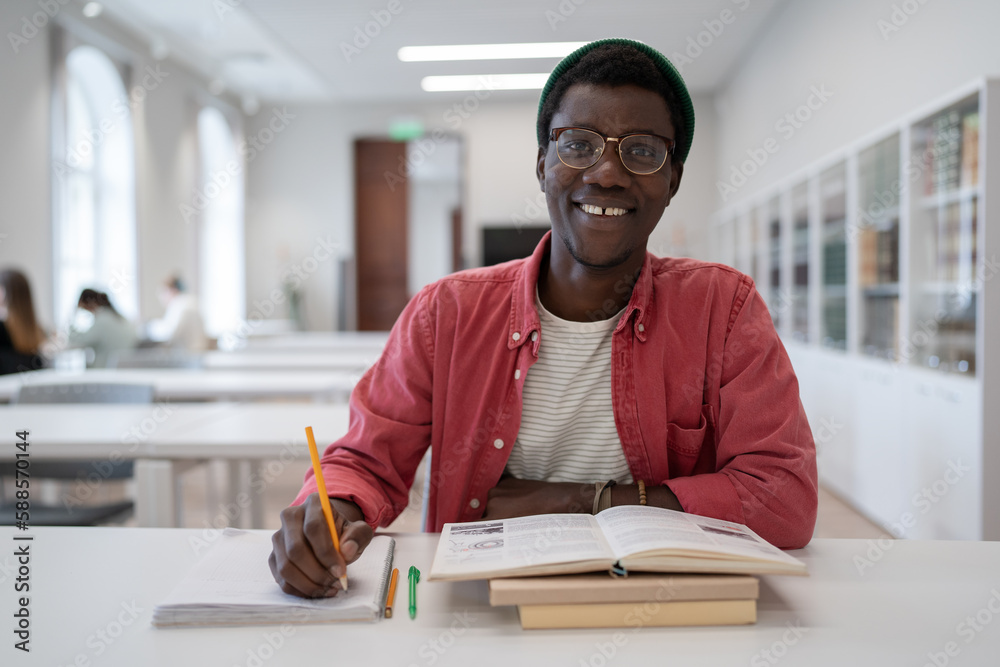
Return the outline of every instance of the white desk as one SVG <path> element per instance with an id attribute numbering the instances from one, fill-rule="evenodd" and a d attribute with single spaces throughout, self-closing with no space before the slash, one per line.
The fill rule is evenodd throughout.
<path id="1" fill-rule="evenodd" d="M 207 370 L 240 371 L 306 371 L 323 370 L 352 372 L 359 375 L 378 360 L 383 349 L 375 350 L 316 350 L 311 352 L 278 350 L 234 351 L 210 351 L 201 355 L 202 365 Z"/>
<path id="2" fill-rule="evenodd" d="M 193 462 L 215 459 L 230 460 L 230 504 L 242 493 L 247 495 L 236 524 L 262 525 L 262 503 L 253 500 L 264 490 L 257 479 L 251 479 L 255 468 L 271 465 L 281 467 L 292 462 L 306 471 L 309 457 L 304 430 L 305 426 L 313 426 L 320 449 L 348 431 L 348 406 L 341 404 L 297 403 L 249 403 L 243 404 L 205 403 L 197 404 L 117 405 L 87 405 L 73 404 L 0 406 L 0 427 L 11 439 L 15 431 L 27 429 L 31 432 L 30 454 L 33 459 L 79 458 L 101 460 L 135 459 L 136 463 L 136 516 L 140 526 L 177 526 L 182 498 L 176 492 L 178 474 Z"/>
<path id="3" fill-rule="evenodd" d="M 246 352 L 266 351 L 299 352 L 334 351 L 356 351 L 378 353 L 384 348 L 388 338 L 389 332 L 301 332 L 261 337 L 253 336 L 246 339 L 238 350 Z"/>
<path id="4" fill-rule="evenodd" d="M 489 608 L 485 582 L 418 583 L 418 615 L 414 621 L 405 613 L 371 624 L 236 627 L 162 630 L 150 627 L 151 612 L 195 561 L 209 534 L 201 530 L 44 528 L 31 530 L 31 655 L 14 652 L 10 630 L 2 650 L 5 664 L 70 665 L 81 656 L 91 664 L 112 667 L 200 665 L 292 667 L 315 664 L 459 667 L 514 665 L 518 667 L 600 665 L 764 665 L 821 667 L 923 665 L 953 641 L 960 653 L 948 659 L 953 667 L 993 667 L 1000 657 L 1000 613 L 988 612 L 993 590 L 1000 590 L 1000 542 L 897 542 L 861 576 L 852 561 L 870 548 L 866 540 L 819 540 L 793 554 L 809 563 L 811 577 L 763 577 L 756 626 L 559 631 L 521 631 L 514 607 Z M 0 616 L 10 621 L 16 604 L 12 581 L 16 575 L 13 537 L 25 535 L 10 528 L 0 528 Z M 404 574 L 411 564 L 427 573 L 437 535 L 399 534 L 395 564 Z M 969 638 L 955 633 L 957 625 L 986 608 L 991 620 Z M 395 601 L 404 611 L 408 593 L 403 581 Z"/>
<path id="5" fill-rule="evenodd" d="M 179 401 L 206 400 L 253 400 L 287 398 L 321 400 L 345 400 L 360 377 L 357 372 L 327 370 L 293 371 L 261 370 L 250 373 L 239 371 L 177 369 L 96 369 L 78 372 L 71 372 L 46 369 L 32 372 L 0 376 L 0 401 L 10 402 L 22 384 L 113 382 L 152 384 L 156 400 Z"/>

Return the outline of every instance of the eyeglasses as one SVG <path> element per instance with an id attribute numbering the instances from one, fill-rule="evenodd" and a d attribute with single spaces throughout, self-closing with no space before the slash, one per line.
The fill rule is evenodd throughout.
<path id="1" fill-rule="evenodd" d="M 671 139 L 657 135 L 640 133 L 629 133 L 616 138 L 608 137 L 590 129 L 573 127 L 552 128 L 549 137 L 549 141 L 555 141 L 557 146 L 557 154 L 561 162 L 569 167 L 577 169 L 586 169 L 596 164 L 603 154 L 607 143 L 611 141 L 617 142 L 618 153 L 626 169 L 638 175 L 647 175 L 657 172 L 665 163 L 668 155 L 673 155 L 676 143 Z"/>

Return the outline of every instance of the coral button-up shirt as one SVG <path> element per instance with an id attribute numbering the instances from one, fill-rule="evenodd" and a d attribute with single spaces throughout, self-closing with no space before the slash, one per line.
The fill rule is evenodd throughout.
<path id="1" fill-rule="evenodd" d="M 811 537 L 816 517 L 817 479 L 814 443 L 800 399 L 797 380 L 762 298 L 749 277 L 729 267 L 688 259 L 647 257 L 634 287 L 624 277 L 619 289 L 633 291 L 614 333 L 612 345 L 612 394 L 614 417 L 621 445 L 634 479 L 669 486 L 687 512 L 743 523 L 779 548 L 803 547 Z M 408 504 L 410 488 L 427 447 L 432 449 L 427 529 L 439 531 L 445 522 L 478 520 L 485 511 L 488 495 L 502 475 L 521 422 L 523 381 L 538 356 L 540 325 L 534 301 L 536 283 L 551 240 L 549 233 L 528 259 L 453 274 L 420 290 L 399 316 L 380 360 L 361 378 L 350 399 L 350 430 L 326 449 L 321 461 L 329 495 L 357 503 L 371 526 L 387 526 Z M 317 489 L 311 469 L 294 505 Z"/>

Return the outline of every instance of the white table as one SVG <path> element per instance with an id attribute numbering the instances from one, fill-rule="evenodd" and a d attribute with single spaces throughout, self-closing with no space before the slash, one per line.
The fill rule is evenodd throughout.
<path id="1" fill-rule="evenodd" d="M 209 351 L 200 356 L 205 370 L 248 371 L 307 371 L 322 370 L 351 372 L 359 375 L 378 360 L 383 349 L 375 350 L 316 350 L 311 352 L 278 350 L 232 351 Z"/>
<path id="2" fill-rule="evenodd" d="M 170 591 L 214 537 L 210 532 L 195 530 L 92 528 L 31 529 L 31 656 L 13 651 L 10 630 L 3 648 L 4 664 L 69 665 L 80 659 L 100 666 L 254 665 L 274 667 L 320 664 L 353 665 L 483 666 L 676 665 L 768 665 L 817 667 L 923 665 L 953 641 L 959 654 L 947 660 L 954 667 L 996 666 L 1000 650 L 1000 614 L 987 611 L 989 602 L 1000 585 L 1000 543 L 897 541 L 872 567 L 859 574 L 853 558 L 865 556 L 870 543 L 860 540 L 818 540 L 793 554 L 809 563 L 811 577 L 763 577 L 757 625 L 731 627 L 521 631 L 514 607 L 489 608 L 485 582 L 418 583 L 418 615 L 414 621 L 405 613 L 371 624 L 245 627 L 161 630 L 150 627 L 151 611 Z M 25 534 L 6 527 L 0 530 L 0 615 L 9 620 L 17 607 L 11 579 L 15 576 L 14 539 Z M 427 573 L 438 535 L 398 534 L 395 564 L 404 574 L 412 563 Z M 979 613 L 992 619 L 968 639 L 956 633 L 956 626 Z M 402 584 L 395 603 L 405 609 L 407 590 Z"/>
<path id="3" fill-rule="evenodd" d="M 360 372 L 328 370 L 292 371 L 260 370 L 250 373 L 239 371 L 181 369 L 97 369 L 75 372 L 46 369 L 37 371 L 0 376 L 0 401 L 10 402 L 22 384 L 45 384 L 111 382 L 153 384 L 155 399 L 173 401 L 214 400 L 308 399 L 317 400 L 345 400 L 360 377 Z"/>
<path id="4" fill-rule="evenodd" d="M 236 502 L 239 512 L 235 525 L 262 526 L 262 503 L 253 501 L 263 490 L 259 480 L 251 479 L 255 467 L 295 465 L 307 469 L 309 457 L 304 428 L 312 425 L 320 450 L 347 431 L 349 419 L 348 406 L 341 404 L 301 403 L 223 403 L 177 404 L 162 403 L 153 405 L 87 405 L 73 404 L 0 406 L 0 428 L 10 439 L 17 430 L 29 429 L 31 436 L 30 454 L 34 460 L 76 458 L 102 460 L 135 459 L 136 517 L 141 526 L 176 527 L 180 514 L 182 497 L 177 492 L 178 475 L 195 462 L 218 458 L 231 462 L 229 503 Z M 239 493 L 247 494 L 240 503 Z"/>
<path id="5" fill-rule="evenodd" d="M 378 352 L 384 348 L 390 333 L 386 331 L 370 332 L 354 331 L 344 332 L 299 332 L 267 336 L 252 336 L 245 339 L 237 349 L 246 352 L 271 352 L 275 351 L 292 352 L 346 351 Z"/>

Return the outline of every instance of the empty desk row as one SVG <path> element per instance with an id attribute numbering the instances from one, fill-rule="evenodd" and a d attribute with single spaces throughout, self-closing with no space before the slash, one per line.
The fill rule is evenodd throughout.
<path id="1" fill-rule="evenodd" d="M 53 385 L 99 383 L 122 383 L 152 385 L 155 399 L 165 401 L 242 400 L 284 399 L 345 400 L 361 376 L 361 371 L 331 370 L 292 371 L 286 370 L 258 370 L 253 372 L 166 368 L 162 369 L 100 369 L 72 372 L 50 369 L 10 375 L 0 376 L 0 401 L 11 402 L 22 385 Z"/>
<path id="2" fill-rule="evenodd" d="M 15 431 L 30 431 L 30 455 L 32 460 L 94 459 L 93 483 L 101 484 L 102 461 L 135 460 L 136 514 L 139 526 L 178 526 L 182 500 L 177 492 L 178 475 L 194 463 L 212 459 L 222 459 L 232 462 L 228 503 L 233 501 L 241 490 L 249 496 L 250 502 L 244 506 L 250 520 L 238 522 L 261 526 L 261 502 L 254 503 L 259 490 L 251 486 L 251 461 L 301 466 L 304 473 L 309 459 L 304 427 L 312 426 L 322 447 L 345 433 L 349 424 L 347 405 L 308 403 L 222 403 L 176 404 L 163 403 L 150 405 L 17 405 L 0 407 L 0 424 L 12 436 Z"/>

